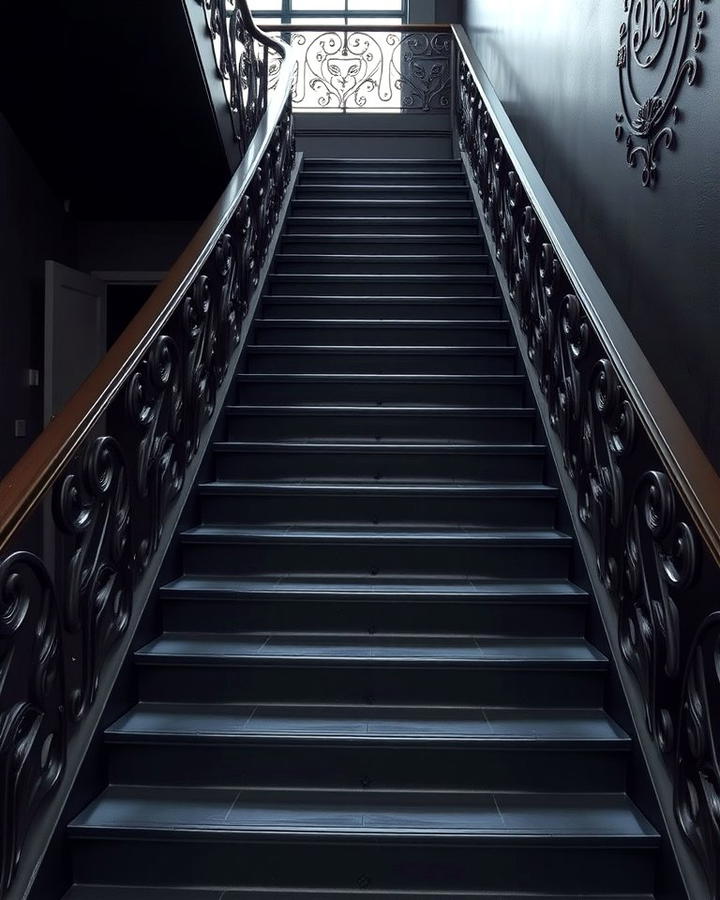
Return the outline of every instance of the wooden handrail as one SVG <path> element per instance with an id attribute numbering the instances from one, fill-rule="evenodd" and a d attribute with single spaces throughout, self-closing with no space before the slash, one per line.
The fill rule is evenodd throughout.
<path id="1" fill-rule="evenodd" d="M 285 62 L 281 67 L 279 79 L 264 115 L 241 163 L 214 207 L 166 276 L 78 390 L 0 483 L 0 552 L 4 549 L 97 423 L 177 308 L 222 234 L 251 181 L 271 139 L 291 91 L 293 72 L 290 48 L 282 42 L 272 41 Z"/>

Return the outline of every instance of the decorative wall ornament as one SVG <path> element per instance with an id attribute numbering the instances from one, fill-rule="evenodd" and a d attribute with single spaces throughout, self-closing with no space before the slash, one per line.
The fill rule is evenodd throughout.
<path id="1" fill-rule="evenodd" d="M 720 568 L 696 532 L 691 515 L 662 465 L 647 422 L 631 400 L 574 285 L 523 186 L 465 59 L 458 53 L 454 114 L 461 145 L 477 189 L 490 240 L 489 245 L 501 268 L 509 298 L 515 310 L 525 348 L 546 405 L 542 411 L 559 438 L 563 464 L 575 488 L 579 518 L 593 543 L 597 573 L 616 606 L 619 647 L 624 661 L 636 679 L 644 707 L 648 738 L 658 746 L 674 788 L 674 816 L 707 875 L 708 898 L 720 900 Z"/>
<path id="2" fill-rule="evenodd" d="M 625 17 L 619 29 L 619 47 L 616 58 L 622 108 L 616 115 L 615 137 L 619 143 L 626 136 L 627 162 L 633 168 L 640 164 L 643 186 L 652 187 L 656 181 L 661 150 L 674 147 L 676 125 L 680 115 L 677 103 L 683 84 L 693 85 L 697 80 L 700 66 L 698 55 L 703 49 L 706 18 L 704 6 L 710 0 L 624 0 Z"/>
<path id="3" fill-rule="evenodd" d="M 289 98 L 261 159 L 224 232 L 204 259 L 188 290 L 176 302 L 160 333 L 128 375 L 104 412 L 101 437 L 91 433 L 46 492 L 52 496 L 57 539 L 53 572 L 32 553 L 19 552 L 0 559 L 0 898 L 10 889 L 29 833 L 45 799 L 58 786 L 70 746 L 97 697 L 104 676 L 132 617 L 138 582 L 157 556 L 170 514 L 174 509 L 190 464 L 206 440 L 219 389 L 231 375 L 231 362 L 277 223 L 295 160 L 294 125 Z"/>
<path id="4" fill-rule="evenodd" d="M 450 34 L 446 32 L 403 32 L 400 27 L 396 30 L 363 31 L 359 30 L 335 31 L 330 28 L 319 31 L 274 32 L 274 36 L 289 39 L 297 57 L 295 86 L 293 96 L 294 107 L 302 111 L 315 109 L 344 111 L 381 109 L 400 109 L 408 112 L 450 109 Z"/>

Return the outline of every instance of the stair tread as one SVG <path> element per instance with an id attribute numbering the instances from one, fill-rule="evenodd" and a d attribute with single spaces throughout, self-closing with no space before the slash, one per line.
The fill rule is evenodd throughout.
<path id="1" fill-rule="evenodd" d="M 548 528 L 513 528 L 497 529 L 466 525 L 458 526 L 396 526 L 350 525 L 316 526 L 299 523 L 285 526 L 259 526 L 251 527 L 227 525 L 222 526 L 202 525 L 192 527 L 182 532 L 183 539 L 191 542 L 292 540 L 330 542 L 387 542 L 424 544 L 433 542 L 506 544 L 512 546 L 520 545 L 571 546 L 571 537 L 557 530 Z"/>
<path id="2" fill-rule="evenodd" d="M 216 442 L 213 446 L 214 450 L 221 453 L 236 452 L 243 449 L 267 452 L 272 451 L 299 451 L 340 453 L 345 452 L 353 453 L 362 450 L 370 450 L 382 453 L 406 453 L 437 452 L 440 447 L 443 453 L 470 453 L 495 455 L 499 453 L 506 454 L 525 454 L 543 456 L 546 452 L 545 445 L 516 443 L 509 444 L 465 443 L 410 443 L 403 441 L 366 442 L 330 441 L 308 443 L 306 440 L 245 441 L 226 441 Z"/>
<path id="3" fill-rule="evenodd" d="M 549 665 L 553 666 L 574 665 L 606 667 L 607 658 L 583 638 L 535 638 L 414 635 L 372 635 L 313 633 L 265 633 L 165 632 L 135 653 L 137 659 L 151 662 L 166 659 L 200 660 L 206 663 L 221 664 L 226 661 L 241 660 L 246 662 L 301 661 L 323 662 L 335 665 L 385 663 L 504 665 L 521 666 Z"/>
<path id="4" fill-rule="evenodd" d="M 437 274 L 429 273 L 352 273 L 348 274 L 315 272 L 285 273 L 274 272 L 269 276 L 272 281 L 323 281 L 348 282 L 355 281 L 377 283 L 396 283 L 406 281 L 416 282 L 421 284 L 439 282 L 462 283 L 469 282 L 473 283 L 494 282 L 495 276 L 490 274 L 450 273 Z"/>
<path id="5" fill-rule="evenodd" d="M 444 346 L 440 345 L 401 345 L 385 344 L 381 345 L 335 344 L 267 344 L 251 344 L 248 349 L 253 352 L 270 353 L 285 355 L 289 353 L 319 353 L 342 352 L 348 354 L 398 354 L 427 356 L 431 355 L 464 355 L 474 357 L 481 355 L 517 356 L 517 348 L 513 346 L 477 345 Z"/>
<path id="6" fill-rule="evenodd" d="M 421 416 L 425 417 L 436 416 L 444 417 L 465 416 L 472 418 L 488 417 L 492 418 L 505 417 L 534 418 L 536 414 L 534 408 L 518 406 L 514 407 L 458 405 L 401 405 L 394 402 L 388 402 L 381 405 L 356 403 L 351 405 L 335 405 L 308 403 L 271 403 L 229 404 L 225 411 L 230 415 L 264 414 L 271 415 L 316 415 L 327 416 L 340 415 L 393 417 L 398 416 Z"/>
<path id="7" fill-rule="evenodd" d="M 457 384 L 484 385 L 523 385 L 526 381 L 526 375 L 498 374 L 474 375 L 443 375 L 363 374 L 325 373 L 314 374 L 308 373 L 243 373 L 236 374 L 236 382 L 241 385 L 245 383 L 283 383 L 312 382 L 338 384 L 408 384 L 412 385 Z"/>
<path id="8" fill-rule="evenodd" d="M 425 319 L 403 319 L 389 318 L 367 319 L 341 319 L 325 318 L 321 319 L 293 318 L 256 318 L 255 325 L 265 327 L 339 328 L 365 328 L 369 329 L 386 328 L 420 328 L 435 329 L 440 328 L 451 329 L 465 327 L 472 327 L 495 328 L 499 330 L 508 330 L 510 326 L 509 321 L 498 319 L 459 319 L 455 320 Z"/>
<path id="9" fill-rule="evenodd" d="M 69 824 L 70 831 L 77 836 L 99 832 L 163 833 L 164 837 L 181 839 L 189 833 L 214 839 L 221 833 L 227 836 L 266 833 L 362 836 L 391 838 L 412 834 L 432 840 L 457 835 L 490 839 L 603 840 L 657 844 L 659 836 L 624 794 L 515 794 L 474 792 L 270 789 L 260 789 L 110 786 Z"/>
<path id="10" fill-rule="evenodd" d="M 456 253 L 394 254 L 380 257 L 375 254 L 366 254 L 342 252 L 330 253 L 300 253 L 278 252 L 274 259 L 278 261 L 313 261 L 336 260 L 351 261 L 358 260 L 372 262 L 404 261 L 413 262 L 426 261 L 430 260 L 444 262 L 453 262 L 460 261 L 475 262 L 490 259 L 489 255 L 485 253 Z"/>
<path id="11" fill-rule="evenodd" d="M 460 496 L 499 496 L 544 497 L 553 498 L 558 496 L 558 490 L 542 483 L 516 482 L 509 483 L 495 482 L 483 484 L 411 484 L 395 485 L 375 482 L 364 484 L 341 482 L 310 483 L 306 481 L 290 481 L 276 482 L 249 480 L 216 480 L 199 484 L 199 491 L 204 494 L 252 494 L 263 493 L 300 494 L 317 494 L 345 496 L 369 495 L 396 496 L 416 495 L 420 498 L 435 495 L 455 497 Z"/>
<path id="12" fill-rule="evenodd" d="M 630 739 L 601 709 L 529 709 L 525 708 L 354 706 L 314 705 L 157 703 L 144 702 L 137 705 L 106 730 L 109 740 L 149 737 L 215 738 L 270 737 L 384 739 L 431 739 L 438 740 L 469 739 L 486 743 L 519 741 L 527 743 L 570 742 L 616 745 L 626 745 Z"/>
<path id="13" fill-rule="evenodd" d="M 208 887 L 190 889 L 184 888 L 141 886 L 126 887 L 100 884 L 75 884 L 62 900 L 655 900 L 650 894 L 575 895 L 509 893 L 423 892 L 389 891 L 375 892 L 339 891 L 320 889 L 296 889 L 276 890 L 264 888 L 235 888 L 226 890 Z"/>
<path id="14" fill-rule="evenodd" d="M 233 576 L 199 576 L 183 575 L 164 585 L 160 591 L 167 596 L 199 593 L 211 596 L 242 596 L 249 594 L 287 595 L 295 593 L 303 596 L 327 594 L 331 597 L 342 595 L 365 597 L 373 596 L 399 598 L 427 597 L 464 598 L 474 599 L 486 597 L 521 597 L 536 596 L 546 599 L 587 599 L 587 593 L 573 582 L 566 580 L 536 579 L 485 579 L 465 577 L 415 577 L 406 575 L 395 577 L 385 575 L 369 578 L 364 574 L 355 576 L 266 576 L 239 577 Z"/>

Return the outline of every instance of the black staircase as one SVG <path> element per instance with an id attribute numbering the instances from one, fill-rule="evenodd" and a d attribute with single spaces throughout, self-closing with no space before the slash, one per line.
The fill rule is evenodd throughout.
<path id="1" fill-rule="evenodd" d="M 199 487 L 201 520 L 182 535 L 183 575 L 161 588 L 164 632 L 135 655 L 140 703 L 106 731 L 110 786 L 70 824 L 75 881 L 71 900 L 229 900 L 242 897 L 478 897 L 649 897 L 659 837 L 625 794 L 629 740 L 602 708 L 608 660 L 584 638 L 588 595 L 573 582 L 571 537 L 557 529 L 559 493 L 545 482 L 549 461 L 523 368 L 459 161 L 307 160 L 226 419 L 225 438 L 213 447 L 214 480 Z"/>

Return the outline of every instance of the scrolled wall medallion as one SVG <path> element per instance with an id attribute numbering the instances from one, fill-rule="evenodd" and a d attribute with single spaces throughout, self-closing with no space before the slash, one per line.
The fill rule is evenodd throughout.
<path id="1" fill-rule="evenodd" d="M 702 51 L 707 17 L 705 7 L 711 0 L 624 0 L 625 17 L 620 27 L 616 64 L 618 69 L 622 110 L 616 114 L 615 136 L 618 142 L 625 138 L 628 165 L 634 168 L 640 163 L 643 186 L 652 187 L 657 179 L 659 158 L 662 149 L 672 149 L 675 139 L 675 126 L 679 118 L 677 101 L 683 87 L 697 82 L 699 70 L 698 54 Z"/>

